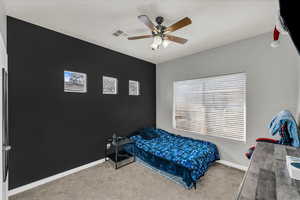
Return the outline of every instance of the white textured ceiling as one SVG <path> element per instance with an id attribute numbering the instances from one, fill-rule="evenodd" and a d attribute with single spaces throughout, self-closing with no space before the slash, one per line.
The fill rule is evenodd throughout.
<path id="1" fill-rule="evenodd" d="M 208 49 L 216 47 L 271 31 L 274 26 L 277 3 L 277 0 L 4 0 L 8 15 L 81 39 L 85 40 L 116 51 L 155 63 L 159 63 L 199 52 Z M 174 35 L 186 38 L 190 41 L 183 45 L 172 43 L 168 48 L 152 51 L 150 47 L 152 40 L 148 39 L 129 41 L 124 37 L 116 37 L 111 34 L 117 30 L 122 30 L 130 36 L 148 34 L 151 32 L 136 17 L 142 14 L 146 14 L 154 21 L 155 17 L 159 15 L 164 16 L 166 25 L 175 22 L 179 19 L 187 16 L 192 19 L 192 24 L 184 28 L 173 33 Z"/>

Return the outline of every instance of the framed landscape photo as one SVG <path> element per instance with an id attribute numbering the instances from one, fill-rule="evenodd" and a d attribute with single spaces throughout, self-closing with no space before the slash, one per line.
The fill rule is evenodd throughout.
<path id="1" fill-rule="evenodd" d="M 129 80 L 129 95 L 132 96 L 139 96 L 140 94 L 140 83 L 137 81 Z"/>
<path id="2" fill-rule="evenodd" d="M 103 76 L 103 94 L 117 94 L 118 92 L 118 82 L 117 78 L 110 77 L 106 76 Z"/>
<path id="3" fill-rule="evenodd" d="M 84 73 L 75 72 L 69 71 L 64 71 L 64 92 L 69 92 L 82 93 L 86 93 L 87 91 L 87 75 Z"/>

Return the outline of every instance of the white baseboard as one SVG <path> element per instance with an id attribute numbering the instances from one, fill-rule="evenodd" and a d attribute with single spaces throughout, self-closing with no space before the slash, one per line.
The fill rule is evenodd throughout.
<path id="1" fill-rule="evenodd" d="M 17 194 L 34 188 L 44 184 L 48 183 L 66 176 L 80 171 L 97 165 L 102 163 L 106 160 L 102 159 L 101 159 L 96 161 L 95 161 L 79 167 L 63 172 L 41 180 L 33 182 L 23 186 L 16 188 L 12 190 L 9 190 L 8 195 L 8 196 L 12 196 Z"/>
<path id="2" fill-rule="evenodd" d="M 223 160 L 218 160 L 217 162 L 224 165 L 234 168 L 244 171 L 247 171 L 248 167 L 234 163 L 229 161 Z"/>

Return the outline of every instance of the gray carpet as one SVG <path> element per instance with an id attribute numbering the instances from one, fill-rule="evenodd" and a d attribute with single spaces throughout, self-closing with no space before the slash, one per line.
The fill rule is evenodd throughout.
<path id="1" fill-rule="evenodd" d="M 197 185 L 197 190 L 188 190 L 177 184 L 154 172 L 138 163 L 131 164 L 120 169 L 116 170 L 108 163 L 104 163 L 95 167 L 76 173 L 55 181 L 11 197 L 9 200 L 161 200 L 231 200 L 235 197 L 244 174 L 244 172 L 218 164 L 212 165 L 206 174 Z"/>

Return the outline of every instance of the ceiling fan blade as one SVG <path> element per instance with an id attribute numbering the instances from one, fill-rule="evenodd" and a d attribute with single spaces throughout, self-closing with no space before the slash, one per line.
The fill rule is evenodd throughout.
<path id="1" fill-rule="evenodd" d="M 156 27 L 155 26 L 152 22 L 147 15 L 141 15 L 137 17 L 139 18 L 138 19 L 148 27 L 149 27 L 151 31 L 156 31 Z"/>
<path id="2" fill-rule="evenodd" d="M 151 38 L 154 36 L 150 35 L 144 35 L 140 36 L 128 37 L 128 40 L 134 40 L 147 38 Z"/>
<path id="3" fill-rule="evenodd" d="M 165 32 L 172 32 L 182 28 L 192 23 L 191 19 L 187 17 L 186 17 L 181 20 L 173 24 L 165 29 Z"/>
<path id="4" fill-rule="evenodd" d="M 166 39 L 177 43 L 184 44 L 188 41 L 187 39 L 175 36 L 169 35 L 164 36 L 166 37 Z"/>

